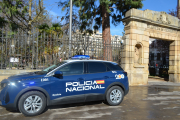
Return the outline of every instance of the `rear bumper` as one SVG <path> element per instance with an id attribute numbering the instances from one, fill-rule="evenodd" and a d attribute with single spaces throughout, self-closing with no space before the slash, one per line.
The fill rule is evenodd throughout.
<path id="1" fill-rule="evenodd" d="M 124 95 L 127 95 L 129 92 L 129 86 L 127 90 L 125 90 Z"/>

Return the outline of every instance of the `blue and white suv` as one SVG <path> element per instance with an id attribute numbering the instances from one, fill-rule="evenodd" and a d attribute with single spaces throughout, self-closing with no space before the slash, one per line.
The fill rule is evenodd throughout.
<path id="1" fill-rule="evenodd" d="M 7 79 L 3 80 L 0 85 L 0 105 L 9 109 L 17 109 L 26 116 L 32 116 L 37 115 L 43 112 L 46 106 L 54 105 L 59 104 L 67 104 L 81 102 L 97 101 L 101 100 L 105 102 L 110 105 L 119 105 L 122 101 L 124 97 L 129 91 L 129 85 L 127 75 L 120 66 L 116 63 L 108 61 L 96 60 L 66 60 L 41 71 L 12 76 Z"/>

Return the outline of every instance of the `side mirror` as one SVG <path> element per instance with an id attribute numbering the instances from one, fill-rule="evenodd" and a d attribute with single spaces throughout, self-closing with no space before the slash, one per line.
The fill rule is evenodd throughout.
<path id="1" fill-rule="evenodd" d="M 54 74 L 55 77 L 63 76 L 63 73 L 60 71 L 56 71 Z"/>

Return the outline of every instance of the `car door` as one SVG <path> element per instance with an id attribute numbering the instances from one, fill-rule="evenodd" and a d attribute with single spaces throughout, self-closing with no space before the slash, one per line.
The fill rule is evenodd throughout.
<path id="1" fill-rule="evenodd" d="M 83 84 L 83 80 L 85 79 L 84 70 L 84 63 L 82 62 L 73 62 L 65 65 L 58 69 L 57 71 L 60 71 L 64 74 L 61 76 L 57 77 L 51 76 L 51 81 L 53 82 L 50 88 L 51 88 L 51 103 L 54 104 L 58 104 L 58 103 L 62 104 L 71 103 L 80 102 L 84 102 L 85 97 L 84 96 L 83 89 L 78 87 L 82 85 L 80 84 Z"/>
<path id="2" fill-rule="evenodd" d="M 84 63 L 86 64 L 87 71 L 86 72 L 86 77 L 85 82 L 86 80 L 86 85 L 89 85 L 89 89 L 85 91 L 85 95 L 86 101 L 102 100 L 104 98 L 104 94 L 106 89 L 111 82 L 112 82 L 110 77 L 111 73 L 111 71 L 108 71 L 108 69 L 104 63 L 102 62 L 88 62 Z M 90 84 L 87 84 L 88 83 Z"/>

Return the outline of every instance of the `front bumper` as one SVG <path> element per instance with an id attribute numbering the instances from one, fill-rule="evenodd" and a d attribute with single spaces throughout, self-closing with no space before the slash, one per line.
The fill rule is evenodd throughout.
<path id="1" fill-rule="evenodd" d="M 5 107 L 7 109 L 13 110 L 17 110 L 16 105 L 17 104 L 11 103 L 4 105 L 3 106 L 2 101 L 0 101 L 0 106 Z"/>
<path id="2" fill-rule="evenodd" d="M 7 109 L 13 110 L 17 110 L 16 105 L 17 104 L 11 103 L 6 105 L 2 105 L 1 101 L 0 103 L 1 103 L 0 107 L 1 106 Z"/>
<path id="3" fill-rule="evenodd" d="M 5 109 L 17 110 L 16 105 L 15 103 L 11 102 L 9 102 L 11 98 L 10 97 L 9 92 L 7 92 L 7 88 L 4 88 L 0 93 L 0 106 L 7 108 Z"/>
<path id="4" fill-rule="evenodd" d="M 1 106 L 7 109 L 13 110 L 17 110 L 16 105 L 17 104 L 11 103 L 4 105 L 3 106 L 2 101 L 0 101 L 0 106 Z"/>

